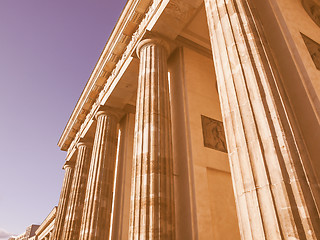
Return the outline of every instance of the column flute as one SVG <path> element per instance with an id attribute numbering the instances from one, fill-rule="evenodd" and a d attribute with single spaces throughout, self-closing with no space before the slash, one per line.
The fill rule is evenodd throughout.
<path id="1" fill-rule="evenodd" d="M 168 48 L 166 42 L 161 39 L 154 38 L 141 41 L 136 50 L 140 59 L 139 79 L 137 97 L 135 127 L 134 152 L 133 172 L 131 202 L 130 237 L 128 238 L 132 240 L 145 239 L 174 239 L 174 216 L 173 193 L 172 153 L 171 122 L 167 64 Z"/>
<path id="2" fill-rule="evenodd" d="M 68 206 L 64 228 L 63 239 L 66 240 L 71 240 L 71 239 L 75 240 L 79 239 L 81 222 L 84 204 L 87 183 L 90 164 L 92 147 L 92 142 L 88 141 L 80 141 L 77 145 L 78 150 L 76 163 L 75 164 L 74 176 L 73 178 L 70 196 L 70 200 Z"/>
<path id="3" fill-rule="evenodd" d="M 284 105 L 285 99 L 280 94 L 276 67 L 272 63 L 271 57 L 263 41 L 262 32 L 251 5 L 253 1 L 245 0 L 204 0 L 205 4 L 219 92 L 221 106 L 227 141 L 231 171 L 234 185 L 239 222 L 242 239 L 248 240 L 253 239 L 319 239 L 320 233 L 319 213 L 317 209 L 315 197 L 319 194 L 312 188 L 303 167 L 303 162 L 308 161 L 302 145 L 297 146 L 293 130 L 294 119 L 288 119 L 290 108 Z"/>
<path id="4" fill-rule="evenodd" d="M 55 220 L 54 230 L 52 239 L 54 240 L 58 240 L 62 239 L 63 230 L 66 212 L 68 205 L 69 198 L 72 181 L 74 163 L 69 161 L 64 164 L 65 174 L 62 189 L 60 196 L 57 212 Z"/>
<path id="5" fill-rule="evenodd" d="M 79 239 L 86 240 L 93 240 L 108 239 L 109 235 L 113 192 L 113 186 L 117 146 L 117 139 L 118 133 L 117 128 L 118 116 L 116 112 L 106 107 L 104 110 L 98 111 L 96 115 L 97 123 L 92 155 L 86 192 L 83 214 Z"/>

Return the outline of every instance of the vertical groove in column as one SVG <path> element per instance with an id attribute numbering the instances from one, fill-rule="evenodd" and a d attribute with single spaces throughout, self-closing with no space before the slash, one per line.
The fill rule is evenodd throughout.
<path id="1" fill-rule="evenodd" d="M 79 239 L 81 222 L 84 204 L 84 200 L 86 192 L 87 181 L 91 157 L 91 151 L 92 143 L 85 142 L 81 142 L 77 145 L 78 151 L 77 159 L 75 167 L 74 174 L 70 196 L 69 206 L 67 211 L 65 223 L 63 239 L 66 240 L 71 240 L 71 239 L 75 240 Z"/>
<path id="2" fill-rule="evenodd" d="M 236 142 L 235 135 L 233 127 L 231 120 L 231 111 L 226 88 L 225 83 L 222 79 L 226 79 L 225 74 L 222 67 L 223 62 L 221 54 L 222 49 L 219 49 L 218 41 L 215 33 L 211 35 L 211 44 L 214 49 L 213 51 L 216 75 L 217 75 L 217 79 L 221 79 L 219 82 L 218 86 L 221 109 L 223 109 L 222 114 L 224 121 L 224 126 L 227 130 L 226 131 L 226 138 L 229 151 L 230 166 L 233 177 L 232 179 L 236 202 L 239 226 L 242 239 L 252 239 L 252 235 L 250 225 L 247 204 L 244 195 L 238 194 L 244 192 L 244 187 L 243 182 L 241 177 L 241 173 L 239 163 L 239 158 L 237 152 Z M 213 26 L 213 18 L 208 16 L 209 26 Z"/>
<path id="3" fill-rule="evenodd" d="M 172 165 L 171 121 L 170 116 L 169 94 L 167 74 L 167 52 L 161 40 L 148 39 L 141 42 L 137 50 L 140 58 L 140 64 L 135 127 L 134 156 L 131 201 L 130 239 L 174 239 L 174 219 Z"/>
<path id="4" fill-rule="evenodd" d="M 141 183 L 140 179 L 141 171 L 141 155 L 135 158 L 135 162 L 133 163 L 132 176 L 132 182 L 131 205 L 131 215 L 130 233 L 135 240 L 133 232 L 138 228 L 139 228 L 139 224 L 140 216 L 139 217 L 140 209 L 140 187 Z M 136 146 L 136 151 L 142 152 L 142 134 L 141 129 L 143 129 L 144 112 L 144 108 L 143 101 L 144 97 L 145 82 L 143 81 L 139 83 L 137 95 L 136 117 L 135 118 L 135 129 L 134 146 Z M 145 54 L 141 56 L 139 71 L 139 76 L 145 76 L 146 72 L 145 61 Z"/>
<path id="5" fill-rule="evenodd" d="M 61 192 L 55 220 L 54 231 L 52 239 L 57 240 L 63 239 L 62 238 L 63 230 L 66 213 L 67 207 L 68 209 L 68 204 L 73 174 L 73 166 L 74 164 L 70 162 L 66 162 L 64 166 L 65 172 L 65 174 L 62 188 Z"/>
<path id="6" fill-rule="evenodd" d="M 245 200 L 247 207 L 249 221 L 252 226 L 250 229 L 253 238 L 260 239 L 264 239 L 264 234 L 260 215 L 259 204 L 256 192 L 253 191 L 255 187 L 254 183 L 254 179 L 250 169 L 251 169 L 250 162 L 241 160 L 248 158 L 248 153 L 246 140 L 243 132 L 238 131 L 243 128 L 239 108 L 236 106 L 240 106 L 239 105 L 236 93 L 234 89 L 233 83 L 230 81 L 226 81 L 227 95 L 230 102 L 230 109 L 228 115 L 233 123 L 231 126 L 235 135 L 235 150 L 230 152 L 238 155 L 239 159 L 239 167 L 240 175 L 243 179 L 242 183 L 243 185 L 243 192 L 239 192 L 240 199 L 245 192 Z M 217 35 L 221 36 L 219 40 L 219 49 L 221 52 L 223 60 L 223 69 L 227 78 L 232 78 L 233 74 L 231 71 L 230 60 L 227 51 L 227 47 L 225 44 L 223 36 L 222 28 L 219 24 L 217 27 Z M 214 17 L 216 22 L 220 21 L 216 18 L 220 17 L 218 12 L 216 3 L 211 2 L 211 6 L 215 13 Z M 232 120 L 237 117 L 240 120 Z M 225 13 L 225 19 L 227 16 Z M 221 79 L 217 79 L 218 81 Z"/>
<path id="7" fill-rule="evenodd" d="M 112 205 L 113 188 L 117 143 L 117 118 L 111 113 L 107 111 L 99 111 L 97 114 L 97 125 L 90 167 L 85 200 L 82 220 L 80 234 L 80 239 L 87 240 L 92 240 L 107 239 L 109 236 Z"/>
<path id="8" fill-rule="evenodd" d="M 227 51 L 229 58 L 229 62 L 231 59 L 231 70 L 233 73 L 234 83 L 233 87 L 237 93 L 237 98 L 240 104 L 239 107 L 239 117 L 242 121 L 245 133 L 244 137 L 247 144 L 247 149 L 250 158 L 249 165 L 251 165 L 251 171 L 254 179 L 253 183 L 257 189 L 256 192 L 262 221 L 270 223 L 271 224 L 264 224 L 263 226 L 265 230 L 266 238 L 271 239 L 280 238 L 280 231 L 278 227 L 277 219 L 275 213 L 270 189 L 266 187 L 269 183 L 264 162 L 263 150 L 262 150 L 259 139 L 256 132 L 256 128 L 250 125 L 254 118 L 251 105 L 255 102 L 250 101 L 244 80 L 247 77 L 247 79 L 254 78 L 250 70 L 251 68 L 250 61 L 243 62 L 241 66 L 240 60 L 237 52 L 234 48 L 233 41 L 234 33 L 227 28 L 223 28 L 222 30 L 228 50 Z M 225 14 L 221 21 L 225 25 L 230 24 L 228 16 L 231 20 L 235 17 L 229 15 L 226 4 L 221 6 L 218 11 L 222 12 Z M 238 51 L 244 45 L 241 42 L 238 47 Z M 250 170 L 249 166 L 245 166 L 244 170 Z M 238 71 L 233 69 L 238 68 Z M 245 76 L 246 73 L 249 76 Z M 253 158 L 256 161 L 252 161 Z"/>
<path id="9" fill-rule="evenodd" d="M 292 221 L 296 221 L 294 218 L 300 217 L 303 229 L 298 229 L 300 236 L 305 231 L 307 239 L 312 239 L 315 237 L 320 237 L 320 229 L 319 208 L 320 206 L 316 207 L 319 194 L 319 188 L 312 188 L 310 179 L 313 176 L 309 173 L 308 179 L 304 170 L 303 162 L 305 164 L 310 161 L 305 151 L 298 142 L 301 141 L 298 133 L 293 134 L 291 129 L 296 127 L 295 125 L 282 120 L 282 126 L 280 121 L 274 121 L 274 119 L 278 120 L 282 115 L 282 118 L 287 119 L 288 112 L 283 111 L 279 111 L 274 107 L 277 101 L 283 105 L 282 100 L 280 99 L 268 97 L 272 96 L 271 87 L 273 83 L 275 88 L 279 88 L 276 83 L 268 82 L 268 77 L 261 66 L 257 64 L 257 70 L 261 76 L 261 82 L 258 82 L 258 86 L 264 93 L 267 97 L 262 101 L 268 108 L 270 115 L 266 119 L 270 122 L 271 130 L 276 137 L 275 141 L 279 142 L 274 149 L 283 159 L 278 166 L 283 168 L 282 175 L 291 184 L 274 184 L 275 200 L 279 204 L 278 210 L 283 215 L 289 215 L 282 202 L 285 197 L 280 190 L 286 188 L 288 192 L 293 197 L 286 199 L 297 205 L 296 209 L 291 209 L 294 211 Z M 261 45 L 257 44 L 253 39 L 248 39 L 248 43 L 252 49 L 256 48 L 258 51 L 252 51 L 252 59 L 257 63 L 264 57 L 259 53 L 263 50 Z M 247 27 L 254 24 L 251 18 L 246 18 L 242 17 L 241 20 L 243 23 L 243 31 L 247 33 L 250 29 Z M 249 8 L 248 3 L 241 5 L 238 2 L 238 10 L 241 16 L 247 12 L 249 15 Z M 270 170 L 270 177 L 276 182 L 279 177 L 276 172 Z M 275 161 L 268 161 L 271 169 Z M 288 133 L 284 137 L 282 133 L 286 128 Z M 256 36 L 259 34 L 255 31 L 252 31 Z M 260 133 L 263 129 L 263 126 L 260 126 Z M 284 220 L 281 224 L 285 225 Z"/>
<path id="10" fill-rule="evenodd" d="M 269 86 L 276 83 L 273 73 L 277 69 L 272 69 L 263 48 L 261 40 L 258 35 L 254 20 L 250 13 L 246 0 L 205 0 L 205 4 L 216 71 L 222 112 L 227 138 L 230 163 L 235 191 L 240 230 L 243 239 L 316 239 L 319 234 L 319 214 L 316 208 L 316 204 L 312 197 L 312 193 L 302 166 L 303 159 L 292 140 L 291 132 L 283 127 L 283 121 L 290 127 L 290 123 L 284 116 L 286 110 L 279 99 L 278 93 Z"/>

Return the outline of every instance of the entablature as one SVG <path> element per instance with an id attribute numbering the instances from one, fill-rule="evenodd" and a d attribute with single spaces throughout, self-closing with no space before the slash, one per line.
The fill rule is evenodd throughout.
<path id="1" fill-rule="evenodd" d="M 38 237 L 49 225 L 52 221 L 54 221 L 56 214 L 57 210 L 57 206 L 55 206 L 48 215 L 35 232 L 35 233 Z"/>
<path id="2" fill-rule="evenodd" d="M 100 107 L 104 105 L 121 109 L 126 107 L 132 94 L 135 90 L 136 84 L 130 83 L 135 80 L 132 76 L 138 77 L 138 66 L 139 62 L 135 56 L 136 46 L 145 35 L 151 32 L 162 36 L 170 41 L 174 41 L 195 13 L 201 4 L 203 0 L 189 1 L 184 1 L 182 5 L 178 0 L 155 0 L 153 1 L 129 1 L 126 6 L 96 66 L 76 106 L 58 143 L 61 150 L 68 150 L 68 155 L 73 155 L 75 147 L 80 138 L 83 138 L 89 130 L 94 121 L 94 116 Z M 135 31 L 128 31 L 129 28 L 134 29 L 133 25 L 135 25 Z M 127 36 L 125 41 L 123 41 L 123 35 Z M 136 12 L 146 14 L 137 15 Z M 113 57 L 116 52 L 116 57 Z"/>
<path id="3" fill-rule="evenodd" d="M 60 138 L 58 144 L 61 150 L 67 150 L 90 110 L 103 86 L 109 78 L 118 61 L 125 50 L 133 34 L 136 30 L 151 2 L 151 0 L 140 0 L 142 1 L 129 0 L 124 9 L 97 63 L 78 101 Z"/>

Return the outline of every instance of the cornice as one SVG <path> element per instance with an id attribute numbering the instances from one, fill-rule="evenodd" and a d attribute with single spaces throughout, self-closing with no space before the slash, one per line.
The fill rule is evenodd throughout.
<path id="1" fill-rule="evenodd" d="M 35 233 L 37 236 L 41 234 L 47 227 L 55 218 L 57 209 L 57 206 L 55 206 L 49 214 L 41 224 L 37 230 L 36 229 Z"/>
<path id="2" fill-rule="evenodd" d="M 94 68 L 88 81 L 76 105 L 60 138 L 58 144 L 61 150 L 67 150 L 70 144 L 79 130 L 81 125 L 85 120 L 85 118 L 89 112 L 104 84 L 106 83 L 120 59 L 126 49 L 129 42 L 142 20 L 148 8 L 150 7 L 152 0 L 129 0 L 126 5 L 116 25 L 111 34 L 97 63 Z"/>
<path id="3" fill-rule="evenodd" d="M 81 134 L 82 133 L 97 111 L 101 104 L 102 99 L 104 99 L 113 83 L 121 68 L 132 54 L 138 42 L 142 37 L 150 20 L 155 12 L 158 8 L 161 2 L 160 0 L 142 0 L 138 1 L 134 0 L 130 0 L 127 4 L 101 55 L 75 108 L 66 126 L 58 143 L 58 146 L 63 150 L 71 149 L 76 146 Z M 123 42 L 123 36 L 126 36 L 126 42 Z M 131 32 L 129 31 L 131 27 Z"/>

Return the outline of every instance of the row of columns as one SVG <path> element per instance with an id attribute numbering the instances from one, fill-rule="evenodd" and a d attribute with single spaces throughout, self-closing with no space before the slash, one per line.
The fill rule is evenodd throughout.
<path id="1" fill-rule="evenodd" d="M 302 154 L 303 149 L 294 142 L 289 122 L 286 118 L 286 110 L 276 90 L 275 68 L 271 66 L 247 0 L 205 0 L 205 4 L 220 98 L 221 107 L 226 133 L 231 171 L 233 181 L 240 229 L 242 239 L 320 239 L 319 214 L 315 199 L 317 195 L 310 187 L 303 165 L 306 155 Z M 174 239 L 174 220 L 171 123 L 167 66 L 168 48 L 165 42 L 159 39 L 142 40 L 137 48 L 140 63 L 136 110 L 132 185 L 129 239 Z M 98 112 L 96 116 L 97 126 L 92 151 L 90 142 L 78 144 L 78 154 L 74 172 L 72 163 L 65 165 L 65 177 L 59 202 L 53 239 L 78 239 L 87 240 L 108 239 L 110 226 L 117 145 L 117 124 L 120 116 L 114 110 L 106 109 Z"/>
<path id="2" fill-rule="evenodd" d="M 140 42 L 138 49 L 138 54 L 141 59 L 137 99 L 133 168 L 130 231 L 130 239 L 173 239 L 174 231 L 173 204 L 171 130 L 168 81 L 167 76 L 167 62 L 168 48 L 162 40 L 151 39 Z M 78 152 L 75 163 L 67 162 L 64 168 L 66 170 L 58 208 L 54 232 L 52 240 L 69 240 L 73 239 L 90 240 L 109 239 L 111 216 L 118 134 L 117 125 L 119 121 L 119 111 L 102 106 L 102 110 L 97 112 L 96 117 L 97 125 L 93 145 L 90 141 L 77 143 Z"/>
<path id="3" fill-rule="evenodd" d="M 76 161 L 73 169 L 70 163 L 68 168 L 64 168 L 69 171 L 65 173 L 65 178 L 59 202 L 53 239 L 81 239 L 85 240 L 90 239 L 107 239 L 109 234 L 110 219 L 112 204 L 113 189 L 114 169 L 116 160 L 117 144 L 117 128 L 118 114 L 111 109 L 106 108 L 97 112 L 96 117 L 97 124 L 94 143 L 88 141 L 77 143 L 78 152 Z M 67 195 L 65 192 L 71 192 Z"/>

